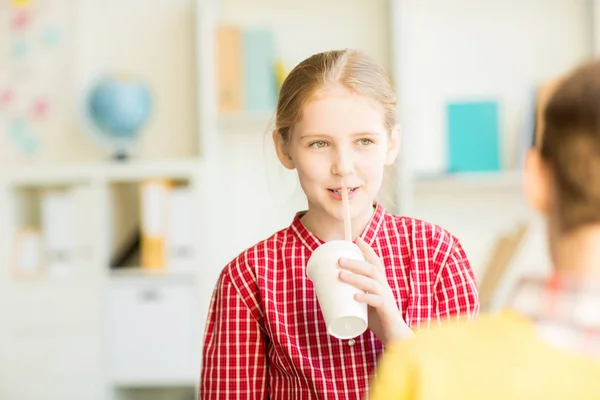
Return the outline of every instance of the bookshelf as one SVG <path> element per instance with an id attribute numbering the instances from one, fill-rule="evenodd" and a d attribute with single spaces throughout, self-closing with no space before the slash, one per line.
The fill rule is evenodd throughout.
<path id="1" fill-rule="evenodd" d="M 35 227 L 43 233 L 45 222 L 43 209 L 46 193 L 73 194 L 68 212 L 73 212 L 71 238 L 75 239 L 66 268 L 55 270 L 54 263 L 42 262 L 35 274 L 15 274 L 14 263 L 3 263 L 0 284 L 4 298 L 16 306 L 4 309 L 9 328 L 4 339 L 15 345 L 6 351 L 7 360 L 20 359 L 12 367 L 12 374 L 22 376 L 7 387 L 8 393 L 45 396 L 49 392 L 73 399 L 85 391 L 86 397 L 99 399 L 134 398 L 139 391 L 125 389 L 131 387 L 171 387 L 176 391 L 193 393 L 197 380 L 203 322 L 199 309 L 203 308 L 201 295 L 204 291 L 200 255 L 208 251 L 202 242 L 192 241 L 192 267 L 172 269 L 169 262 L 164 269 L 147 269 L 134 265 L 127 267 L 110 265 L 119 244 L 128 235 L 118 232 L 126 227 L 140 225 L 140 186 L 148 179 L 162 178 L 189 188 L 193 204 L 198 203 L 202 185 L 202 162 L 197 159 L 180 159 L 175 161 L 64 165 L 7 169 L 0 176 L 0 189 L 2 209 L 2 260 L 13 260 L 15 255 L 14 237 L 23 226 Z M 28 353 L 26 348 L 33 348 L 46 355 L 60 350 L 62 370 L 48 372 L 43 365 L 33 367 L 36 355 Z M 57 383 L 31 387 L 25 385 L 23 379 L 32 373 L 29 368 L 40 373 L 53 373 Z M 201 221 L 193 211 L 189 216 L 193 231 L 191 235 L 198 238 Z M 65 388 L 67 378 L 78 383 Z M 72 347 L 73 340 L 81 345 Z"/>

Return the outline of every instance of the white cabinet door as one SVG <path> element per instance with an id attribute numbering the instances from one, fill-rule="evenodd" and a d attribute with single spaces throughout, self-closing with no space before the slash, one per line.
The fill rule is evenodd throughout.
<path id="1" fill-rule="evenodd" d="M 196 381 L 198 366 L 194 362 L 197 358 L 194 352 L 193 331 L 193 298 L 192 285 L 160 281 L 156 279 L 126 280 L 112 283 L 109 295 L 109 310 L 108 327 L 109 331 L 110 373 L 114 384 L 126 385 L 153 385 L 187 383 Z"/>

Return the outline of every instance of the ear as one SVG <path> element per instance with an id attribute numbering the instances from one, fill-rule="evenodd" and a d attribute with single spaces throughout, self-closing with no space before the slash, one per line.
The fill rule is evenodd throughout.
<path id="1" fill-rule="evenodd" d="M 552 183 L 550 170 L 542 158 L 538 150 L 534 148 L 529 151 L 526 157 L 524 172 L 524 194 L 531 207 L 544 216 L 548 216 L 550 210 L 550 206 L 552 190 Z"/>
<path id="2" fill-rule="evenodd" d="M 284 167 L 291 170 L 295 168 L 295 165 L 291 156 L 289 152 L 289 142 L 285 142 L 279 133 L 277 129 L 274 129 L 272 133 L 272 137 L 278 158 Z"/>
<path id="3" fill-rule="evenodd" d="M 400 148 L 401 134 L 401 128 L 398 123 L 393 129 L 389 137 L 385 160 L 385 165 L 392 165 L 395 161 L 399 153 Z"/>

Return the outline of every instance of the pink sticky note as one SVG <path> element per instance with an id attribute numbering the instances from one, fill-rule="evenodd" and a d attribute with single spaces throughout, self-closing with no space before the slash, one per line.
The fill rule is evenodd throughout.
<path id="1" fill-rule="evenodd" d="M 47 115 L 48 110 L 49 108 L 49 104 L 47 100 L 45 99 L 38 99 L 33 102 L 32 108 L 32 112 L 34 116 L 38 118 L 42 118 Z"/>
<path id="2" fill-rule="evenodd" d="M 11 103 L 14 98 L 14 93 L 9 89 L 0 89 L 0 105 L 7 105 Z"/>
<path id="3" fill-rule="evenodd" d="M 14 13 L 11 23 L 12 29 L 17 31 L 26 29 L 28 27 L 30 20 L 30 16 L 27 10 L 20 10 Z"/>

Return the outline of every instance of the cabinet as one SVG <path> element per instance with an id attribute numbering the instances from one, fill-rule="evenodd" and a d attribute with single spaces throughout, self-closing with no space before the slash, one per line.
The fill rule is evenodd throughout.
<path id="1" fill-rule="evenodd" d="M 109 331 L 107 342 L 110 354 L 109 368 L 112 381 L 121 386 L 144 383 L 153 386 L 180 384 L 189 384 L 197 379 L 198 370 L 197 355 L 189 351 L 196 348 L 197 338 L 193 337 L 195 315 L 194 286 L 187 281 L 183 275 L 175 278 L 161 279 L 154 277 L 122 277 L 111 282 L 108 294 L 108 316 L 107 327 Z"/>

